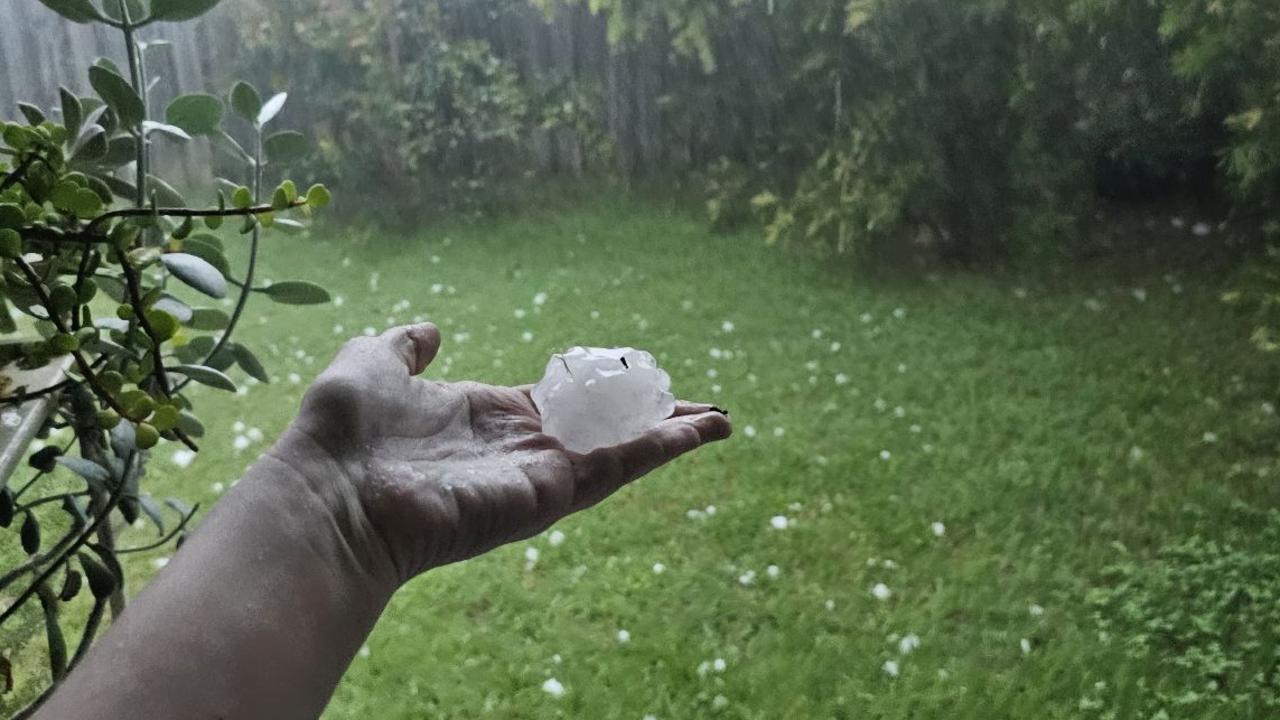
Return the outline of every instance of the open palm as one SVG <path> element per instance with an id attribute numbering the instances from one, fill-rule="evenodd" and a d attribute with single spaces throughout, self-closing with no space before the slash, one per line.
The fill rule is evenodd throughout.
<path id="1" fill-rule="evenodd" d="M 401 583 L 423 570 L 478 555 L 502 544 L 530 537 L 568 514 L 592 506 L 636 478 L 705 443 L 728 437 L 732 429 L 725 414 L 708 405 L 679 402 L 673 416 L 635 440 L 583 454 L 572 452 L 542 432 L 541 420 L 526 387 L 501 387 L 472 382 L 442 383 L 415 378 L 435 358 L 441 338 L 435 325 L 423 324 L 392 329 L 380 336 L 351 340 L 310 388 L 291 433 L 322 449 L 329 470 L 338 469 L 340 495 L 350 498 L 352 522 L 364 522 L 384 544 Z"/>

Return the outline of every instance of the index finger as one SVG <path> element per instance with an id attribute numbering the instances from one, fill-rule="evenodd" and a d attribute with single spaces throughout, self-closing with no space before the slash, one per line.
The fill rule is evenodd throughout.
<path id="1" fill-rule="evenodd" d="M 639 437 L 612 447 L 600 448 L 574 458 L 574 511 L 593 506 L 629 483 L 668 462 L 705 444 L 729 438 L 732 431 L 728 417 L 720 411 L 713 410 L 696 414 L 677 415 L 665 420 Z"/>

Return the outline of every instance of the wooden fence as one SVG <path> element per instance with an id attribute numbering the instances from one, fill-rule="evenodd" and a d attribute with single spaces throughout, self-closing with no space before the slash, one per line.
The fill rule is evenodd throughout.
<path id="1" fill-rule="evenodd" d="M 665 107 L 663 98 L 689 79 L 690 68 L 672 68 L 670 46 L 661 38 L 623 50 L 607 43 L 605 20 L 578 4 L 558 8 L 549 19 L 536 10 L 506 14 L 496 22 L 481 12 L 462 20 L 461 34 L 489 40 L 500 54 L 514 61 L 526 73 L 554 72 L 601 89 L 601 124 L 612 144 L 618 169 L 630 172 L 687 166 L 710 158 L 771 124 L 770 106 L 756 86 L 734 88 L 738 98 L 756 95 L 760 102 L 737 103 L 731 112 L 714 98 L 674 114 Z M 124 64 L 122 44 L 118 31 L 99 24 L 79 25 L 62 19 L 35 0 L 0 0 L 0 118 L 16 116 L 15 102 L 28 101 L 47 108 L 56 104 L 58 85 L 87 94 L 87 67 L 100 55 Z M 161 37 L 174 41 L 172 46 L 148 50 L 148 68 L 160 80 L 150 96 L 151 108 L 161 108 L 178 93 L 221 89 L 228 80 L 217 69 L 233 67 L 238 46 L 236 19 L 247 3 L 272 0 L 224 0 L 213 12 L 194 23 L 150 26 L 142 31 L 142 39 Z M 722 49 L 722 64 L 748 63 L 757 68 L 762 84 L 770 78 L 772 49 L 767 26 L 747 25 L 733 31 L 738 35 Z M 533 146 L 545 170 L 576 172 L 595 161 L 572 134 L 560 133 L 535 136 Z M 207 149 L 199 142 L 182 153 L 167 153 L 179 166 L 166 168 L 181 183 L 189 170 L 207 166 Z"/>

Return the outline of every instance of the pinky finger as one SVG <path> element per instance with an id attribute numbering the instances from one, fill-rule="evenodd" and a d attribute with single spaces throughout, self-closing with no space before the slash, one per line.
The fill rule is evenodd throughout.
<path id="1" fill-rule="evenodd" d="M 678 415 L 664 421 L 640 437 L 612 447 L 596 449 L 582 456 L 574 463 L 575 477 L 574 508 L 582 509 L 596 504 L 627 484 L 674 459 L 705 444 L 725 439 L 731 435 L 731 425 L 724 414 L 715 410 L 691 415 Z"/>

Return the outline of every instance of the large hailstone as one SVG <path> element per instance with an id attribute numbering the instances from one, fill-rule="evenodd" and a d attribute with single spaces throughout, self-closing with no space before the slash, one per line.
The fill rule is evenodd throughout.
<path id="1" fill-rule="evenodd" d="M 532 399 L 542 417 L 543 431 L 561 442 L 568 450 L 584 453 L 600 447 L 611 446 L 636 438 L 672 414 L 676 400 L 669 390 L 670 378 L 650 353 L 632 348 L 603 348 L 575 347 L 562 354 L 552 355 L 543 378 L 532 390 Z"/>

